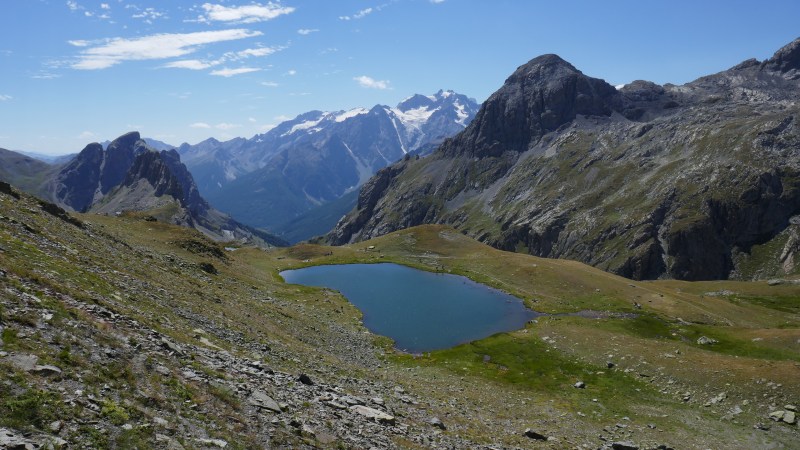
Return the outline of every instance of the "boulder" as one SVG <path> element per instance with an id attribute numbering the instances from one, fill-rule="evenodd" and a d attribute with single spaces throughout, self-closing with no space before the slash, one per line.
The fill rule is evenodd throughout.
<path id="1" fill-rule="evenodd" d="M 384 412 L 362 405 L 354 405 L 349 408 L 351 411 L 361 415 L 367 418 L 383 424 L 394 425 L 396 421 L 395 417 L 388 414 Z"/>
<path id="2" fill-rule="evenodd" d="M 697 340 L 697 344 L 702 345 L 710 345 L 718 343 L 718 340 L 706 337 L 707 336 L 702 336 Z"/>
<path id="3" fill-rule="evenodd" d="M 278 403 L 272 398 L 264 392 L 259 390 L 254 390 L 248 398 L 247 402 L 254 406 L 272 411 L 277 413 L 281 413 L 281 409 Z"/>
<path id="4" fill-rule="evenodd" d="M 524 431 L 524 435 L 529 438 L 536 440 L 546 441 L 548 438 L 544 435 L 530 428 L 528 428 Z"/>
<path id="5" fill-rule="evenodd" d="M 442 421 L 437 417 L 434 417 L 429 420 L 429 424 L 433 426 L 442 430 L 446 430 L 446 427 Z"/>

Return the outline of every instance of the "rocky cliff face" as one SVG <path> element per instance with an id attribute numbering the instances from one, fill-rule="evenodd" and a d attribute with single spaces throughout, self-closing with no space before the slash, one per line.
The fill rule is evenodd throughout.
<path id="1" fill-rule="evenodd" d="M 147 212 L 159 220 L 198 229 L 213 238 L 224 240 L 242 240 L 259 244 L 283 245 L 283 241 L 271 235 L 247 227 L 214 209 L 201 197 L 192 177 L 186 167 L 181 163 L 179 153 L 173 149 L 157 151 L 149 147 L 136 131 L 122 136 L 109 144 L 106 150 L 99 144 L 90 144 L 74 159 L 55 175 L 50 185 L 54 187 L 52 195 L 62 206 L 76 211 L 109 214 L 125 212 Z"/>
<path id="2" fill-rule="evenodd" d="M 618 90 L 601 80 L 590 78 L 553 54 L 539 57 L 520 67 L 482 106 L 473 123 L 426 158 L 401 162 L 377 174 L 362 188 L 357 209 L 344 218 L 328 238 L 338 244 L 372 237 L 420 223 L 447 223 L 493 246 L 543 256 L 576 259 L 631 278 L 644 279 L 671 277 L 690 280 L 764 276 L 786 272 L 774 264 L 792 237 L 786 231 L 792 217 L 800 213 L 800 79 L 797 75 L 799 39 L 763 62 L 748 60 L 730 69 L 681 86 L 636 81 Z"/>

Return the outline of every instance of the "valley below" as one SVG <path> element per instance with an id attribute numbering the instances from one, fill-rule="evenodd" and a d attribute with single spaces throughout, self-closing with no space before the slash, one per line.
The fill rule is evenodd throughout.
<path id="1" fill-rule="evenodd" d="M 792 277 L 758 281 L 632 281 L 574 261 L 542 258 L 490 248 L 444 225 L 423 225 L 337 248 L 303 243 L 289 248 L 250 248 L 213 242 L 195 230 L 150 220 L 144 212 L 118 215 L 72 214 L 4 185 L 0 191 L 0 444 L 13 448 L 307 448 L 796 448 L 800 438 L 796 417 L 800 388 L 800 286 Z M 548 314 L 530 321 L 524 328 L 447 349 L 415 354 L 395 350 L 390 339 L 367 332 L 358 309 L 335 290 L 286 284 L 279 272 L 317 265 L 390 262 L 428 271 L 461 275 L 520 298 L 529 309 Z"/>

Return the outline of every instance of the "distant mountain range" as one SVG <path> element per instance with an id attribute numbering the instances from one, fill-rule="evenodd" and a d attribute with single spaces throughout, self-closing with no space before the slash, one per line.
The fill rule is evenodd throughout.
<path id="1" fill-rule="evenodd" d="M 94 143 L 88 145 L 66 164 L 51 165 L 15 152 L 0 149 L 0 178 L 40 197 L 72 211 L 111 214 L 127 212 L 143 212 L 153 219 L 194 228 L 217 240 L 236 241 L 258 244 L 283 245 L 284 241 L 269 234 L 243 225 L 211 207 L 200 195 L 190 173 L 181 162 L 179 154 L 173 149 L 159 151 L 153 148 L 135 132 L 130 132 L 105 145 Z"/>
<path id="2" fill-rule="evenodd" d="M 748 60 L 728 70 L 679 86 L 637 81 L 617 89 L 602 80 L 587 76 L 556 55 L 543 55 L 518 68 L 482 106 L 474 121 L 461 133 L 445 142 L 429 158 L 399 162 L 378 172 L 361 190 L 356 209 L 328 236 L 336 244 L 366 239 L 422 223 L 447 223 L 494 247 L 549 257 L 575 259 L 627 277 L 639 279 L 670 278 L 689 280 L 766 277 L 800 273 L 800 70 L 800 38 L 781 49 L 766 61 Z"/>
<path id="3" fill-rule="evenodd" d="M 333 202 L 354 191 L 379 169 L 408 155 L 423 155 L 428 153 L 446 138 L 460 131 L 472 120 L 478 108 L 476 101 L 451 91 L 440 91 L 431 96 L 415 95 L 392 107 L 379 105 L 370 109 L 358 108 L 352 110 L 330 112 L 312 111 L 280 124 L 268 132 L 249 139 L 238 138 L 224 142 L 210 139 L 195 145 L 184 144 L 177 149 L 182 159 L 194 176 L 201 192 L 213 205 L 252 226 L 274 230 L 295 240 L 307 239 L 320 231 L 325 232 L 334 226 L 339 218 L 352 207 L 355 197 L 349 202 L 339 202 L 340 209 L 318 216 L 315 209 Z M 304 227 L 303 223 L 315 223 L 313 228 Z M 311 214 L 312 220 L 302 219 L 307 214 Z"/>

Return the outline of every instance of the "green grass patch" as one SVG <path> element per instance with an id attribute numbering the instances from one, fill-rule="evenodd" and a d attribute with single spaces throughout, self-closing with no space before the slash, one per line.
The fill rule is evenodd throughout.
<path id="1" fill-rule="evenodd" d="M 715 352 L 735 356 L 774 360 L 787 360 L 800 361 L 800 353 L 789 348 L 781 348 L 765 345 L 760 341 L 754 341 L 736 336 L 737 329 L 728 327 L 719 327 L 704 325 L 681 326 L 679 332 L 682 337 L 686 338 L 696 347 Z M 701 335 L 718 341 L 717 343 L 704 345 L 696 344 Z"/>
<path id="2" fill-rule="evenodd" d="M 783 312 L 795 314 L 800 314 L 800 296 L 753 296 L 737 295 L 733 300 L 744 302 L 761 306 Z"/>
<path id="3" fill-rule="evenodd" d="M 397 361 L 409 365 L 426 364 L 444 367 L 461 376 L 476 376 L 549 396 L 556 394 L 558 399 L 575 409 L 586 408 L 591 409 L 592 399 L 596 398 L 605 408 L 604 414 L 631 414 L 629 407 L 634 403 L 633 398 L 645 402 L 659 401 L 655 392 L 650 387 L 619 372 L 570 360 L 556 350 L 551 349 L 534 335 L 498 334 L 488 338 L 448 349 L 433 352 L 421 358 L 414 359 L 407 355 L 396 356 Z M 586 383 L 586 389 L 575 388 L 574 384 L 579 381 Z"/>
<path id="4" fill-rule="evenodd" d="M 674 329 L 671 324 L 657 317 L 648 315 L 641 315 L 634 318 L 601 320 L 597 322 L 598 328 L 618 332 L 622 332 L 646 339 L 670 339 L 675 340 L 679 338 L 672 336 Z"/>
<path id="5" fill-rule="evenodd" d="M 29 389 L 22 394 L 14 396 L 7 392 L 2 392 L 3 401 L 0 407 L 0 423 L 13 428 L 22 429 L 33 427 L 42 430 L 50 423 L 64 416 L 63 406 L 57 394 L 36 389 Z"/>

